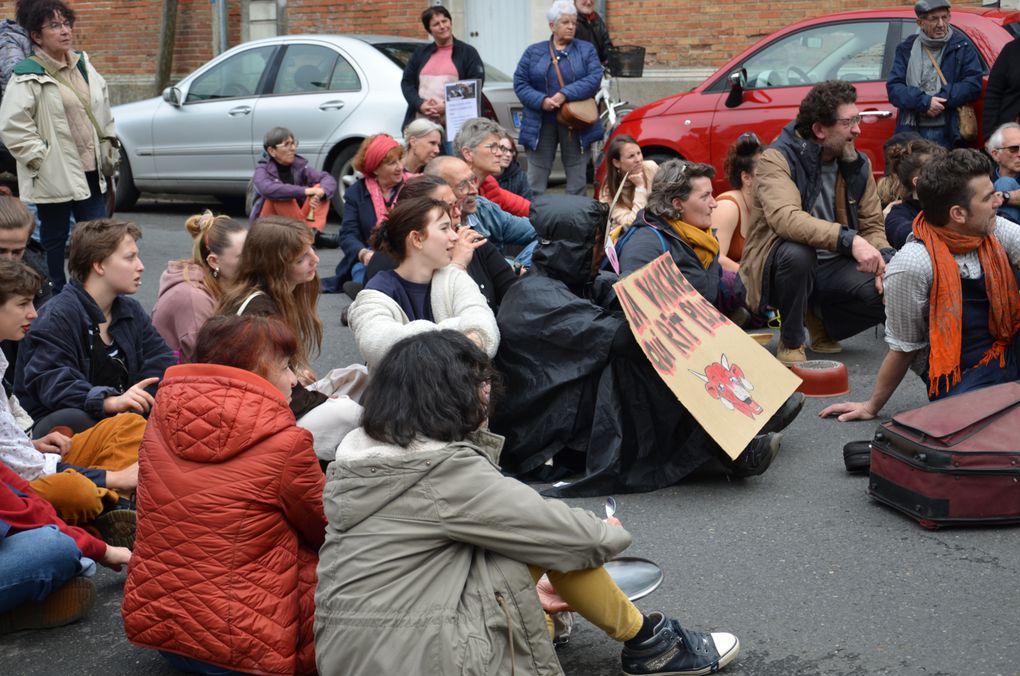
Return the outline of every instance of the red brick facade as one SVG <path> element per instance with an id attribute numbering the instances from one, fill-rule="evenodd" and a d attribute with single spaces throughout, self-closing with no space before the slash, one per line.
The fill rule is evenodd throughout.
<path id="1" fill-rule="evenodd" d="M 828 12 L 912 3 L 892 0 L 746 0 L 739 2 L 706 2 L 702 0 L 606 0 L 610 31 L 618 44 L 641 44 L 647 47 L 647 68 L 716 67 L 759 37 L 799 19 Z M 154 74 L 159 45 L 162 0 L 79 0 L 70 3 L 77 13 L 76 44 L 89 52 L 101 72 L 108 76 L 148 76 Z M 291 33 L 314 32 L 374 32 L 422 37 L 418 15 L 426 4 L 423 0 L 289 0 L 286 9 L 287 30 Z M 207 0 L 180 0 L 173 68 L 174 78 L 182 76 L 212 57 L 212 31 L 214 6 Z M 228 0 L 230 45 L 240 41 L 240 0 Z M 14 1 L 1 0 L 0 16 L 13 17 Z M 980 6 L 980 0 L 957 0 L 955 6 Z"/>

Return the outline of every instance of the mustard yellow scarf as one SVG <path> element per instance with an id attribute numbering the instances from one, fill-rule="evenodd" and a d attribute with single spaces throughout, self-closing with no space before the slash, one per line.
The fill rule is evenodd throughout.
<path id="1" fill-rule="evenodd" d="M 709 267 L 719 254 L 720 246 L 718 241 L 709 228 L 703 229 L 689 224 L 681 220 L 673 220 L 665 219 L 676 234 L 693 249 L 705 270 Z"/>

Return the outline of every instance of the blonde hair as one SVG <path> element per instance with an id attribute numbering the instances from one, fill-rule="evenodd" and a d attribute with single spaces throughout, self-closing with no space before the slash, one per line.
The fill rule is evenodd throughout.
<path id="1" fill-rule="evenodd" d="M 320 281 L 317 274 L 312 280 L 299 284 L 292 292 L 288 278 L 289 267 L 312 245 L 313 235 L 307 226 L 296 220 L 280 216 L 268 216 L 257 219 L 251 227 L 241 255 L 237 278 L 224 292 L 214 314 L 235 314 L 246 298 L 255 291 L 262 291 L 276 306 L 281 320 L 297 333 L 301 344 L 295 359 L 295 366 L 307 369 L 310 365 L 310 355 L 317 354 L 321 349 L 323 330 L 317 311 Z"/>
<path id="2" fill-rule="evenodd" d="M 203 272 L 202 280 L 189 280 L 189 266 L 183 265 L 184 280 L 193 286 L 202 283 L 215 300 L 223 296 L 223 288 L 219 279 L 214 273 L 208 261 L 208 256 L 213 253 L 219 256 L 230 247 L 232 234 L 246 230 L 248 226 L 225 215 L 214 215 L 209 209 L 203 213 L 189 217 L 185 224 L 185 228 L 194 241 L 191 259 L 180 260 L 181 264 L 190 263 L 200 266 Z"/>

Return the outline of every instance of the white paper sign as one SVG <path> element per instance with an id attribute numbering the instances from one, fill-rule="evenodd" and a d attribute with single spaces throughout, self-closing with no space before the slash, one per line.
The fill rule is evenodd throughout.
<path id="1" fill-rule="evenodd" d="M 452 142 L 454 138 L 466 121 L 480 116 L 481 112 L 480 103 L 480 93 L 481 82 L 477 80 L 463 80 L 449 83 L 445 85 L 446 123 L 447 140 Z"/>

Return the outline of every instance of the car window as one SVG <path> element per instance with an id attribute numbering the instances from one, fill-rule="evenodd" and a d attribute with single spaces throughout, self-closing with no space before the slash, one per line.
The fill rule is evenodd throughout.
<path id="1" fill-rule="evenodd" d="M 189 88 L 186 99 L 186 103 L 226 98 L 232 98 L 253 96 L 257 94 L 259 83 L 266 67 L 275 49 L 273 45 L 255 48 L 233 55 L 218 63 L 196 78 Z"/>
<path id="2" fill-rule="evenodd" d="M 771 43 L 748 59 L 743 65 L 747 75 L 746 89 L 811 85 L 830 79 L 841 79 L 858 82 L 883 80 L 883 66 L 889 23 L 885 21 L 866 21 L 837 23 L 813 27 L 784 37 Z"/>
<path id="3" fill-rule="evenodd" d="M 346 59 L 341 56 L 338 59 L 330 79 L 329 87 L 331 91 L 359 91 L 361 88 L 361 82 L 357 73 L 353 67 Z"/>
<path id="4" fill-rule="evenodd" d="M 360 89 L 360 81 L 348 63 L 333 49 L 319 45 L 295 44 L 288 47 L 281 61 L 272 90 L 272 94 L 290 94 L 323 92 L 337 89 L 350 90 Z M 344 62 L 339 73 L 335 73 L 340 62 Z M 334 75 L 339 86 L 334 86 Z"/>

